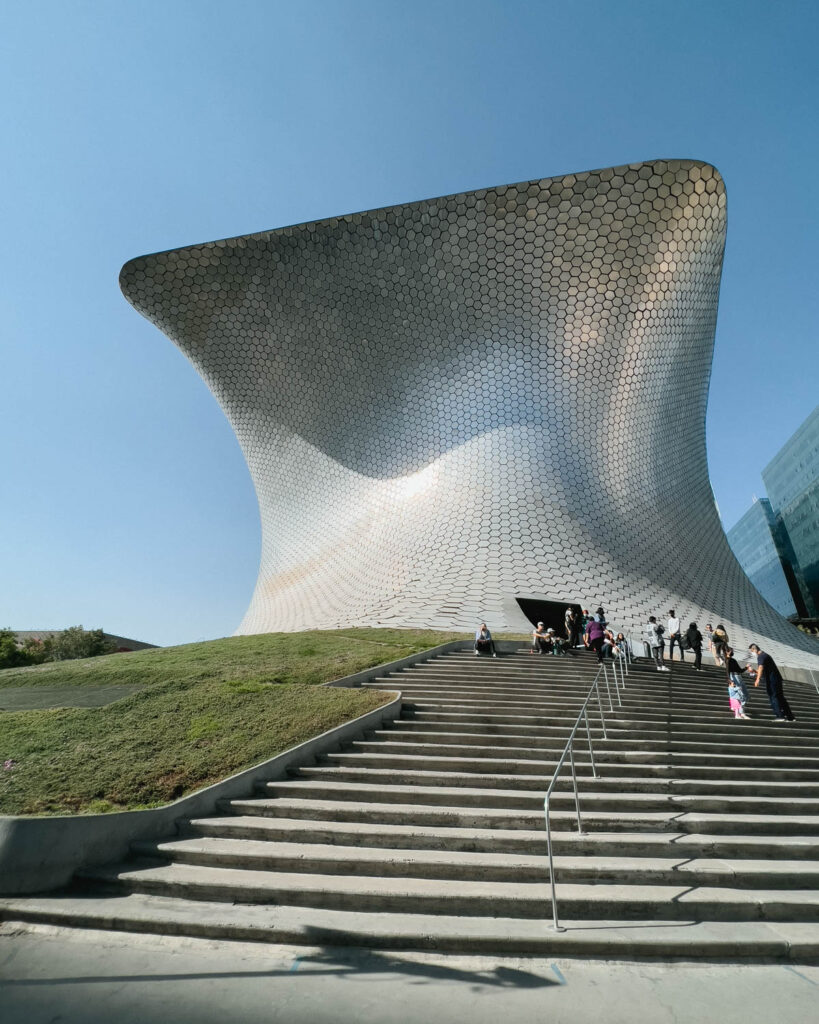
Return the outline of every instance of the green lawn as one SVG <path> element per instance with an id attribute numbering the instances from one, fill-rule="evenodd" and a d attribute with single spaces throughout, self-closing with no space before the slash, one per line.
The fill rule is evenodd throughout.
<path id="1" fill-rule="evenodd" d="M 143 690 L 106 707 L 0 712 L 0 814 L 62 814 L 122 810 L 165 803 L 270 757 L 321 732 L 381 705 L 388 697 L 376 691 L 319 687 L 315 685 L 416 652 L 464 635 L 397 629 L 359 629 L 351 630 L 259 635 L 0 671 L 0 687 L 143 684 Z M 10 770 L 1 766 L 7 759 L 16 762 Z"/>

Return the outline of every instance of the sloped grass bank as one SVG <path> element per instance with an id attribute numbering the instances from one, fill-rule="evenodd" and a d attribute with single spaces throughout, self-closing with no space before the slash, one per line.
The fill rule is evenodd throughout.
<path id="1" fill-rule="evenodd" d="M 370 690 L 329 688 L 316 685 L 438 645 L 461 635 L 427 631 L 365 629 L 240 637 L 0 672 L 0 687 L 141 684 L 145 689 L 106 707 L 0 712 L 0 814 L 67 814 L 129 809 L 163 804 L 248 767 L 385 703 L 387 696 Z"/>

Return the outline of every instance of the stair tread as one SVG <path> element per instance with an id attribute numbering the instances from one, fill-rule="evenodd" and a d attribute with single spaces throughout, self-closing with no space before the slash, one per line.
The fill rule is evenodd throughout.
<path id="1" fill-rule="evenodd" d="M 789 760 L 814 767 L 819 766 L 819 752 L 811 757 L 805 757 L 800 748 L 796 750 L 783 746 L 778 753 L 749 754 L 743 751 L 740 755 L 725 753 L 725 744 L 697 744 L 705 749 L 698 751 L 689 751 L 665 744 L 652 748 L 617 748 L 611 741 L 603 742 L 598 747 L 601 753 L 615 753 L 621 758 L 628 755 L 643 756 L 650 754 L 662 755 L 683 754 L 687 756 L 714 757 L 714 752 L 709 747 L 719 747 L 721 757 L 729 756 L 751 762 L 776 760 L 781 761 Z M 408 748 L 430 753 L 441 748 L 453 748 L 466 751 L 488 750 L 497 751 L 498 747 L 490 743 L 440 742 L 421 743 L 416 741 L 382 740 L 363 740 L 353 740 L 350 745 L 355 750 L 374 747 L 390 752 Z M 510 754 L 541 754 L 553 750 L 559 753 L 563 750 L 557 739 L 552 747 L 502 746 L 503 752 Z M 586 754 L 582 741 L 578 745 L 578 754 Z"/>
<path id="2" fill-rule="evenodd" d="M 374 811 L 385 811 L 410 815 L 418 812 L 421 807 L 426 814 L 466 813 L 485 816 L 488 820 L 494 817 L 524 816 L 532 813 L 521 809 L 473 807 L 455 809 L 433 805 L 386 803 L 375 801 L 339 801 L 303 798 L 279 798 L 241 798 L 230 801 L 231 806 L 240 808 L 285 807 L 303 807 L 307 809 L 340 811 L 355 808 Z M 693 811 L 657 810 L 645 810 L 637 813 L 597 811 L 583 815 L 584 820 L 645 821 L 742 821 L 750 823 L 772 822 L 808 825 L 817 825 L 817 818 L 812 816 L 779 814 L 773 815 L 734 814 L 715 812 L 702 813 Z M 566 817 L 573 817 L 573 812 L 563 812 Z M 557 810 L 554 815 L 562 814 Z"/>
<path id="3" fill-rule="evenodd" d="M 490 761 L 553 763 L 563 748 L 529 748 L 488 746 L 484 745 L 400 743 L 353 741 L 352 749 L 325 756 L 329 758 L 354 755 L 358 753 L 372 755 L 382 752 L 386 755 L 418 758 L 424 755 L 460 757 L 467 760 L 470 753 L 474 757 L 476 751 L 489 751 L 507 756 L 486 757 L 480 759 Z M 660 750 L 600 750 L 600 755 L 617 754 L 617 763 L 622 763 L 625 757 L 632 755 L 637 763 L 637 758 L 651 756 L 668 758 L 675 766 L 687 764 L 680 757 L 713 760 L 715 756 L 721 757 L 720 766 L 731 767 L 735 763 L 740 767 L 750 768 L 771 766 L 778 767 L 797 767 L 803 770 L 819 770 L 819 757 L 809 759 L 802 756 L 789 756 L 777 754 L 731 756 L 725 753 L 720 755 L 664 749 Z M 442 749 L 459 750 L 458 754 L 447 755 L 438 753 Z M 576 752 L 578 758 L 588 757 L 581 744 Z M 605 763 L 605 757 L 601 756 L 600 760 Z"/>
<path id="4" fill-rule="evenodd" d="M 0 908 L 7 919 L 48 920 L 82 926 L 222 937 L 238 940 L 302 944 L 307 946 L 358 945 L 373 948 L 418 948 L 422 949 L 558 953 L 563 955 L 656 956 L 691 958 L 736 956 L 767 957 L 798 962 L 819 956 L 819 927 L 814 923 L 753 921 L 697 921 L 666 920 L 660 915 L 645 928 L 635 927 L 635 920 L 560 920 L 566 931 L 557 932 L 542 920 L 478 916 L 470 917 L 418 914 L 383 914 L 284 906 L 229 906 L 223 903 L 141 894 L 107 896 L 14 898 L 0 901 Z"/>
<path id="5" fill-rule="evenodd" d="M 301 831 L 307 829 L 344 832 L 353 832 L 364 837 L 368 835 L 391 835 L 396 837 L 423 836 L 441 839 L 442 843 L 449 839 L 496 839 L 505 837 L 532 844 L 533 848 L 541 844 L 545 847 L 545 831 L 541 828 L 537 830 L 513 829 L 483 829 L 466 827 L 424 826 L 410 824 L 320 821 L 312 822 L 308 819 L 280 817 L 273 818 L 248 814 L 192 819 L 191 825 L 202 828 L 213 827 L 225 829 L 255 828 L 266 831 L 280 830 Z M 556 828 L 552 833 L 553 841 L 565 843 L 639 842 L 664 847 L 684 847 L 688 845 L 771 845 L 773 841 L 770 836 L 731 834 L 717 836 L 706 834 L 667 831 L 630 833 L 626 832 L 598 832 L 580 834 L 575 831 L 562 831 Z M 816 848 L 819 852 L 819 836 L 782 835 L 775 837 L 775 845 L 791 849 Z"/>
<path id="6" fill-rule="evenodd" d="M 358 846 L 344 847 L 332 844 L 198 837 L 134 844 L 142 855 L 209 854 L 264 860 L 279 858 L 349 862 L 378 865 L 386 861 L 399 864 L 489 866 L 516 868 L 533 868 L 548 873 L 548 864 L 545 852 L 539 855 L 464 851 L 422 850 Z M 639 871 L 649 873 L 677 871 L 682 875 L 714 874 L 761 875 L 794 875 L 799 877 L 819 877 L 819 865 L 809 861 L 688 857 L 680 854 L 676 859 L 670 858 L 555 855 L 554 860 L 556 867 L 589 872 Z"/>
<path id="7" fill-rule="evenodd" d="M 443 901 L 467 898 L 548 902 L 547 887 L 543 882 L 509 882 L 400 877 L 383 878 L 379 876 L 324 874 L 214 867 L 174 862 L 158 865 L 137 861 L 84 870 L 82 876 L 102 882 L 121 880 L 143 885 L 152 882 L 219 887 L 222 891 L 252 889 L 260 892 L 286 890 L 364 895 L 381 893 L 411 896 L 434 897 Z M 694 907 L 702 903 L 768 904 L 777 903 L 808 905 L 819 909 L 819 890 L 806 889 L 774 890 L 692 886 L 689 880 L 681 880 L 679 885 L 656 884 L 652 885 L 562 882 L 559 897 L 564 901 L 593 900 L 597 905 L 614 902 L 664 905 L 671 901 Z"/>
<path id="8" fill-rule="evenodd" d="M 665 778 L 660 776 L 627 776 L 605 775 L 595 779 L 589 775 L 581 775 L 578 780 L 584 785 L 604 783 L 608 785 L 625 787 L 639 782 L 672 789 L 692 785 L 722 785 L 729 789 L 741 787 L 750 788 L 755 794 L 754 781 L 721 779 L 717 782 L 710 779 Z M 542 776 L 465 773 L 412 769 L 403 769 L 401 775 L 420 780 L 432 778 L 469 780 L 476 782 L 489 779 L 508 782 L 512 791 L 523 781 L 545 782 Z M 304 767 L 295 778 L 332 778 L 337 773 L 360 773 L 360 778 L 371 777 L 388 783 L 397 776 L 394 769 L 317 766 Z M 797 780 L 790 782 L 772 780 L 755 784 L 790 792 L 802 789 L 814 791 L 819 795 L 819 782 Z"/>
<path id="9" fill-rule="evenodd" d="M 360 792 L 364 795 L 380 796 L 386 792 L 400 796 L 430 796 L 441 797 L 447 795 L 462 799 L 466 797 L 486 797 L 496 800 L 504 798 L 525 799 L 534 805 L 543 800 L 543 794 L 517 789 L 508 790 L 489 788 L 432 786 L 393 784 L 385 787 L 383 783 L 370 783 L 354 781 L 310 780 L 298 778 L 286 781 L 275 781 L 262 784 L 269 792 L 320 789 L 329 795 L 336 793 Z M 632 802 L 637 804 L 663 800 L 670 806 L 687 805 L 703 800 L 719 800 L 728 803 L 744 804 L 750 801 L 761 807 L 778 807 L 782 805 L 781 797 L 771 797 L 719 794 L 714 795 L 628 792 L 623 793 L 597 792 L 592 788 L 583 788 L 582 801 L 612 801 Z M 798 797 L 800 805 L 819 808 L 819 800 L 808 797 Z M 562 799 L 570 798 L 572 794 L 564 791 L 555 794 Z M 590 777 L 583 777 L 588 786 L 593 786 L 597 781 Z"/>

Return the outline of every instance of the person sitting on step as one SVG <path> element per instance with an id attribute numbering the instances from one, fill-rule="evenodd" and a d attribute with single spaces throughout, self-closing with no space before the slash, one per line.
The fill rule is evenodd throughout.
<path id="1" fill-rule="evenodd" d="M 544 622 L 538 622 L 536 627 L 532 633 L 532 652 L 539 654 L 548 654 L 552 649 L 552 639 L 550 635 L 550 631 L 546 630 Z"/>
<path id="2" fill-rule="evenodd" d="M 567 649 L 569 646 L 569 641 L 561 638 L 552 627 L 546 631 L 550 638 L 552 654 L 554 656 L 565 656 Z"/>
<path id="3" fill-rule="evenodd" d="M 604 631 L 604 635 L 602 649 L 603 658 L 613 658 L 619 656 L 619 651 L 616 647 L 616 643 L 613 631 L 607 628 Z"/>
<path id="4" fill-rule="evenodd" d="M 482 623 L 480 627 L 475 634 L 474 652 L 476 657 L 484 650 L 488 651 L 495 659 L 497 656 L 495 645 L 491 633 L 486 624 Z"/>

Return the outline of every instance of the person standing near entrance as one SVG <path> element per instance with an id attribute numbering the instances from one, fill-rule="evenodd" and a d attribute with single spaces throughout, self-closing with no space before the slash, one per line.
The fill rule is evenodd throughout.
<path id="1" fill-rule="evenodd" d="M 577 615 L 570 605 L 566 610 L 565 615 L 565 628 L 567 640 L 571 650 L 578 646 L 580 629 Z"/>
<path id="2" fill-rule="evenodd" d="M 680 621 L 673 609 L 668 611 L 669 617 L 667 623 L 667 631 L 669 639 L 669 656 L 671 661 L 673 661 L 675 643 L 679 646 L 680 656 L 680 660 L 684 662 L 684 652 L 681 631 L 681 626 Z"/>
<path id="3" fill-rule="evenodd" d="M 794 722 L 795 718 L 783 693 L 783 681 L 779 670 L 773 658 L 768 654 L 762 651 L 757 644 L 751 644 L 749 648 L 750 652 L 755 655 L 757 663 L 756 677 L 753 686 L 758 687 L 761 680 L 764 680 L 771 707 L 775 721 L 783 721 Z"/>
<path id="4" fill-rule="evenodd" d="M 729 637 L 724 627 L 720 622 L 714 630 L 712 636 L 713 650 L 715 659 L 717 666 L 722 667 L 726 664 L 725 652 L 729 644 Z"/>
<path id="5" fill-rule="evenodd" d="M 655 616 L 651 616 L 645 630 L 645 635 L 647 639 L 647 643 L 655 662 L 658 671 L 670 671 L 667 667 L 663 665 L 663 646 L 662 633 L 663 627 L 658 624 Z"/>
<path id="6" fill-rule="evenodd" d="M 701 671 L 703 637 L 698 628 L 696 622 L 691 622 L 688 628 L 685 636 L 688 646 L 694 653 L 694 667 L 695 671 Z"/>

